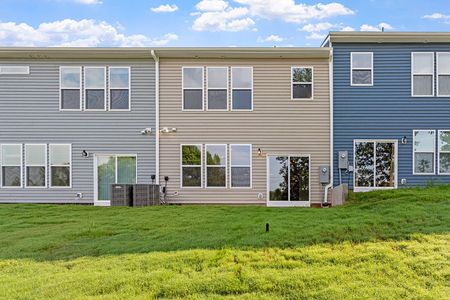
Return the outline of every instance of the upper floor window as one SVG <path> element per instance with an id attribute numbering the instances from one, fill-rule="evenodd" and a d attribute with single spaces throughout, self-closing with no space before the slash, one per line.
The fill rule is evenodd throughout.
<path id="1" fill-rule="evenodd" d="M 29 66 L 25 66 L 9 65 L 1 65 L 0 68 L 0 75 L 27 75 L 30 73 L 30 69 Z"/>
<path id="2" fill-rule="evenodd" d="M 425 97 L 430 96 L 434 96 L 434 52 L 412 52 L 412 96 L 420 96 Z"/>
<path id="3" fill-rule="evenodd" d="M 46 144 L 25 144 L 25 179 L 26 187 L 45 187 L 46 183 L 47 148 Z"/>
<path id="4" fill-rule="evenodd" d="M 84 67 L 85 85 L 85 110 L 105 110 L 106 78 L 105 72 L 106 72 L 105 67 Z"/>
<path id="5" fill-rule="evenodd" d="M 193 111 L 203 110 L 203 74 L 204 70 L 203 67 L 183 67 L 182 74 L 183 98 L 183 110 L 195 110 Z"/>
<path id="6" fill-rule="evenodd" d="M 232 110 L 253 110 L 252 96 L 253 97 L 253 67 L 232 67 Z"/>
<path id="7" fill-rule="evenodd" d="M 414 130 L 413 133 L 413 175 L 426 175 L 435 174 L 435 130 Z"/>
<path id="8" fill-rule="evenodd" d="M 110 110 L 130 110 L 130 67 L 109 67 L 109 96 L 110 100 L 109 107 Z"/>
<path id="9" fill-rule="evenodd" d="M 81 110 L 81 67 L 61 67 L 60 70 L 60 107 L 61 110 Z"/>
<path id="10" fill-rule="evenodd" d="M 291 67 L 292 91 L 292 99 L 313 99 L 313 68 L 309 67 Z"/>
<path id="11" fill-rule="evenodd" d="M 50 187 L 71 187 L 71 144 L 49 144 L 50 154 Z"/>
<path id="12" fill-rule="evenodd" d="M 450 95 L 450 52 L 439 52 L 441 53 L 437 53 L 437 77 L 438 81 L 437 85 L 437 92 L 438 96 L 444 96 L 449 97 Z"/>
<path id="13" fill-rule="evenodd" d="M 351 52 L 351 86 L 373 86 L 373 52 Z"/>
<path id="14" fill-rule="evenodd" d="M 1 147 L 1 166 L 2 168 L 1 173 L 2 183 L 2 187 L 22 187 L 22 144 L 2 144 Z"/>
<path id="15" fill-rule="evenodd" d="M 207 110 L 228 110 L 228 67 L 207 67 L 207 88 L 208 86 L 207 95 Z"/>

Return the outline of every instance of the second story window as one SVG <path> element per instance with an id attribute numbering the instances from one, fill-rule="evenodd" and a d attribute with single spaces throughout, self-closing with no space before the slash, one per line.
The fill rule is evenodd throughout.
<path id="1" fill-rule="evenodd" d="M 313 69 L 310 67 L 292 67 L 291 71 L 292 83 L 292 99 L 313 99 Z"/>
<path id="2" fill-rule="evenodd" d="M 228 110 L 228 67 L 207 67 L 207 84 L 208 88 L 207 97 L 207 110 Z"/>
<path id="3" fill-rule="evenodd" d="M 81 110 L 81 67 L 61 67 L 60 70 L 60 110 Z"/>
<path id="4" fill-rule="evenodd" d="M 109 109 L 122 111 L 131 109 L 130 102 L 130 67 L 109 67 Z"/>
<path id="5" fill-rule="evenodd" d="M 182 75 L 183 97 L 183 110 L 192 110 L 196 111 L 203 110 L 203 67 L 183 67 Z"/>
<path id="6" fill-rule="evenodd" d="M 232 110 L 252 110 L 253 108 L 253 67 L 232 67 Z"/>
<path id="7" fill-rule="evenodd" d="M 84 67 L 85 81 L 85 110 L 105 110 L 105 88 L 106 84 L 105 67 Z"/>
<path id="8" fill-rule="evenodd" d="M 373 52 L 351 52 L 351 86 L 373 86 Z"/>
<path id="9" fill-rule="evenodd" d="M 412 55 L 412 96 L 427 97 L 434 96 L 434 52 L 413 52 Z"/>
<path id="10" fill-rule="evenodd" d="M 437 90 L 438 96 L 442 96 L 449 97 L 450 95 L 450 52 L 439 52 L 441 53 L 437 53 L 437 73 L 438 83 Z"/>

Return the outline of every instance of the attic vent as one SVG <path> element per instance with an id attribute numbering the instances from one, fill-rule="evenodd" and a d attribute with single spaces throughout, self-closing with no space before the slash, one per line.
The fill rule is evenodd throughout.
<path id="1" fill-rule="evenodd" d="M 22 66 L 4 65 L 0 65 L 0 74 L 11 75 L 27 75 L 30 73 L 29 66 Z"/>

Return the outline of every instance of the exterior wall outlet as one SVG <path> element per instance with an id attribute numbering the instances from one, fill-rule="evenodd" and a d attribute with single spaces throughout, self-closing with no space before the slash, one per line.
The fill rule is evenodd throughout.
<path id="1" fill-rule="evenodd" d="M 258 193 L 257 195 L 257 199 L 260 199 L 258 200 L 264 199 L 264 194 L 262 193 Z"/>
<path id="2" fill-rule="evenodd" d="M 78 193 L 76 194 L 78 199 L 82 199 L 83 197 L 83 193 Z"/>
<path id="3" fill-rule="evenodd" d="M 402 178 L 401 181 L 401 185 L 406 185 L 407 183 L 407 179 L 406 178 Z"/>

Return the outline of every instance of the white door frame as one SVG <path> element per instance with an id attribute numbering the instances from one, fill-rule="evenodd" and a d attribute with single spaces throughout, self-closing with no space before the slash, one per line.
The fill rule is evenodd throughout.
<path id="1" fill-rule="evenodd" d="M 353 164 L 354 168 L 353 175 L 353 192 L 365 192 L 375 190 L 383 190 L 396 189 L 398 186 L 398 140 L 392 139 L 353 139 Z M 394 187 L 356 187 L 356 157 L 355 152 L 356 154 L 355 147 L 356 143 L 360 142 L 365 142 L 374 143 L 374 148 L 376 143 L 393 143 L 395 148 L 394 155 L 395 168 L 394 169 Z M 376 170 L 376 150 L 374 153 L 374 180 L 375 182 Z"/>

